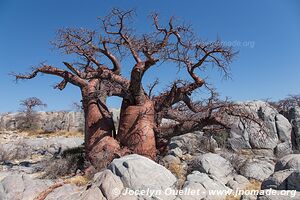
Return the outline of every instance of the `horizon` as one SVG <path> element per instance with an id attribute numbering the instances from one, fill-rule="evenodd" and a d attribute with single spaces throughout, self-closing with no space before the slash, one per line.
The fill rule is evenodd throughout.
<path id="1" fill-rule="evenodd" d="M 147 17 L 154 9 L 160 14 L 162 19 L 166 19 L 171 16 L 176 16 L 191 24 L 196 32 L 202 39 L 210 41 L 220 38 L 222 42 L 233 45 L 239 52 L 230 66 L 232 79 L 224 81 L 217 71 L 211 70 L 209 82 L 215 86 L 223 98 L 229 96 L 233 101 L 262 100 L 270 98 L 275 101 L 285 98 L 290 94 L 300 94 L 299 78 L 300 70 L 300 60 L 298 46 L 300 39 L 299 13 L 300 1 L 257 1 L 246 2 L 232 1 L 228 2 L 216 1 L 211 2 L 191 1 L 189 3 L 165 1 L 162 3 L 158 1 L 146 2 L 142 5 L 137 1 L 124 2 L 118 1 L 92 1 L 87 5 L 73 0 L 72 4 L 56 1 L 46 1 L 40 2 L 32 0 L 18 3 L 6 0 L 2 0 L 0 4 L 0 25 L 5 28 L 0 29 L 0 40 L 1 44 L 0 51 L 0 83 L 5 95 L 1 100 L 0 113 L 13 112 L 18 110 L 20 100 L 33 96 L 39 98 L 49 106 L 44 111 L 53 111 L 70 110 L 72 103 L 80 101 L 80 90 L 70 85 L 64 91 L 55 90 L 50 86 L 56 84 L 60 79 L 52 76 L 44 75 L 31 80 L 21 81 L 17 84 L 13 83 L 14 77 L 7 75 L 11 72 L 23 73 L 30 72 L 30 66 L 37 65 L 45 60 L 56 67 L 62 67 L 62 61 L 75 59 L 72 57 L 66 56 L 57 51 L 53 51 L 49 41 L 53 40 L 58 29 L 64 27 L 76 28 L 80 27 L 95 28 L 100 24 L 96 17 L 107 15 L 111 8 L 116 7 L 127 9 L 134 8 L 138 14 L 135 20 L 136 27 L 140 30 L 146 30 L 151 26 Z M 177 69 L 159 66 L 148 71 L 145 77 L 144 83 L 150 82 L 160 73 L 161 83 L 157 92 L 161 92 L 172 79 L 179 77 L 186 78 L 185 74 L 181 72 L 177 73 Z M 109 108 L 119 108 L 122 99 L 110 96 L 108 103 Z M 124 75 L 128 77 L 129 69 L 123 70 Z M 194 97 L 199 98 L 206 94 L 198 93 Z M 202 7 L 207 8 L 214 8 L 213 12 L 209 9 L 203 9 L 199 12 Z M 131 62 L 123 62 L 128 66 Z M 206 17 L 201 20 L 202 16 Z"/>

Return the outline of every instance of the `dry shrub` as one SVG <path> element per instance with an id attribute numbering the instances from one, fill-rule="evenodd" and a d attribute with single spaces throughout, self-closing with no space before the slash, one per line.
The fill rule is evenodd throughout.
<path id="1" fill-rule="evenodd" d="M 87 184 L 90 180 L 87 176 L 76 176 L 72 177 L 65 180 L 70 184 L 78 186 L 83 186 Z"/>
<path id="2" fill-rule="evenodd" d="M 54 157 L 51 159 L 42 163 L 42 169 L 44 172 L 43 178 L 57 179 L 65 176 L 74 175 L 79 171 L 83 171 L 89 164 L 87 160 L 85 158 L 84 152 L 84 148 L 82 147 L 77 147 L 75 148 L 69 149 L 64 151 L 59 157 Z"/>

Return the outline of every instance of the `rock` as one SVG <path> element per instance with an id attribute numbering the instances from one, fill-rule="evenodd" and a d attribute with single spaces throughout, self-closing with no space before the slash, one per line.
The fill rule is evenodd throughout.
<path id="1" fill-rule="evenodd" d="M 124 186 L 129 188 L 133 190 L 145 190 L 149 189 L 158 190 L 163 190 L 169 188 L 173 188 L 177 180 L 175 176 L 168 170 L 164 167 L 145 157 L 138 155 L 135 154 L 131 155 L 125 156 L 118 159 L 114 159 L 108 167 L 115 175 L 119 176 Z M 172 199 L 172 197 L 170 196 L 161 199 Z"/>
<path id="2" fill-rule="evenodd" d="M 286 169 L 299 169 L 300 171 L 300 154 L 292 154 L 282 157 L 279 161 L 278 160 L 275 166 L 275 171 L 278 171 Z"/>
<path id="3" fill-rule="evenodd" d="M 298 192 L 290 190 L 280 190 L 276 191 L 264 190 L 264 192 L 268 195 L 263 195 L 258 197 L 257 200 L 289 200 L 293 199 L 295 200 L 300 199 L 300 192 Z M 270 195 L 273 191 L 276 194 L 274 195 Z"/>
<path id="4" fill-rule="evenodd" d="M 49 194 L 47 196 L 45 199 L 46 200 L 58 200 L 56 199 L 70 200 L 74 199 L 75 196 L 77 199 L 80 195 L 80 188 L 77 186 L 69 184 L 66 184 L 62 186 L 55 189 Z M 101 199 L 100 197 L 99 199 Z"/>
<path id="5" fill-rule="evenodd" d="M 268 103 L 261 101 L 249 101 L 251 102 L 238 103 L 241 105 L 242 109 L 249 113 L 254 117 L 263 121 L 264 122 L 267 133 L 263 133 L 260 127 L 257 123 L 253 122 L 248 123 L 244 123 L 236 117 L 231 117 L 232 125 L 230 135 L 228 141 L 232 149 L 237 151 L 241 149 L 267 149 L 274 150 L 278 144 L 283 143 L 287 143 L 291 144 L 291 125 L 287 119 L 283 115 L 279 114 L 277 110 L 269 105 Z M 277 148 L 277 152 L 281 155 L 285 153 L 282 149 L 282 145 Z M 284 146 L 288 148 L 288 145 Z M 285 151 L 288 153 L 291 151 Z"/>
<path id="6" fill-rule="evenodd" d="M 281 142 L 286 142 L 291 143 L 291 140 L 292 126 L 289 122 L 283 115 L 279 114 L 278 113 L 275 117 L 275 123 L 278 137 Z"/>
<path id="7" fill-rule="evenodd" d="M 241 200 L 257 200 L 257 195 L 242 195 L 240 199 Z"/>
<path id="8" fill-rule="evenodd" d="M 84 129 L 84 116 L 82 112 L 37 112 L 36 115 L 37 120 L 36 123 L 36 129 L 43 130 L 46 132 L 63 131 L 77 131 L 82 132 Z M 24 114 L 22 113 L 8 113 L 0 115 L 0 130 L 17 130 L 20 126 L 22 122 L 22 118 L 24 118 Z"/>
<path id="9" fill-rule="evenodd" d="M 197 191 L 199 193 L 195 195 L 181 195 L 179 196 L 181 200 L 190 200 L 201 199 L 212 200 L 225 199 L 225 195 L 210 195 L 208 191 L 213 191 L 222 190 L 231 192 L 231 189 L 225 186 L 219 179 L 212 175 L 210 175 L 196 171 L 193 172 L 193 173 L 187 176 L 187 180 L 185 184 L 184 185 L 183 190 Z"/>
<path id="10" fill-rule="evenodd" d="M 290 109 L 288 115 L 289 120 L 291 123 L 293 128 L 292 137 L 292 143 L 295 148 L 295 149 L 300 150 L 300 108 L 299 106 L 295 106 Z"/>
<path id="11" fill-rule="evenodd" d="M 251 150 L 254 155 L 254 156 L 258 156 L 270 158 L 274 158 L 275 157 L 274 152 L 275 154 L 275 150 L 271 149 L 251 149 Z M 284 143 L 282 143 L 278 144 L 275 148 L 279 147 L 277 146 Z M 288 151 L 287 149 L 286 151 Z"/>
<path id="12" fill-rule="evenodd" d="M 64 150 L 74 148 L 80 146 L 84 142 L 82 138 L 76 137 L 71 138 L 61 137 L 53 137 L 51 138 L 36 138 L 20 139 L 19 141 L 3 144 L 1 145 L 0 150 L 0 160 L 7 160 L 20 159 L 27 158 L 33 155 L 38 155 L 36 154 L 43 155 L 48 154 L 52 155 L 56 153 L 64 151 Z"/>
<path id="13" fill-rule="evenodd" d="M 183 154 L 182 150 L 178 147 L 175 148 L 170 150 L 169 154 L 179 158 L 183 158 Z"/>
<path id="14" fill-rule="evenodd" d="M 278 112 L 266 103 L 262 101 L 254 101 L 250 102 L 240 103 L 243 109 L 250 113 L 255 117 L 259 119 L 259 118 L 266 122 L 269 130 L 268 140 L 264 138 L 262 134 L 257 134 L 260 133 L 260 128 L 257 123 L 243 124 L 240 120 L 236 119 L 234 122 L 231 129 L 231 135 L 232 137 L 230 141 L 238 137 L 242 142 L 241 137 L 246 144 L 243 145 L 252 148 L 261 149 L 261 148 L 265 149 L 267 148 L 271 149 L 275 148 L 278 142 L 278 135 L 276 134 L 275 117 Z"/>
<path id="15" fill-rule="evenodd" d="M 285 142 L 278 144 L 274 150 L 275 155 L 279 158 L 284 157 L 282 156 L 288 155 L 293 153 L 292 146 L 292 144 L 288 142 Z"/>
<path id="16" fill-rule="evenodd" d="M 261 187 L 263 189 L 270 189 L 270 188 L 278 190 L 285 190 L 287 185 L 287 178 L 295 171 L 291 170 L 287 169 L 287 170 L 278 171 L 274 173 L 263 181 Z"/>
<path id="17" fill-rule="evenodd" d="M 185 161 L 181 161 L 179 158 L 172 155 L 167 155 L 161 159 L 160 163 L 173 173 L 176 176 L 178 180 L 177 182 L 177 186 L 182 186 L 185 181 L 187 173 L 188 166 L 186 162 Z"/>
<path id="18" fill-rule="evenodd" d="M 0 196 L 5 197 L 1 199 L 12 200 L 18 200 L 16 199 L 25 200 L 30 200 L 34 199 L 37 195 L 46 189 L 51 185 L 54 183 L 50 180 L 46 180 L 34 179 L 27 175 L 23 174 L 13 174 L 15 175 L 10 175 L 6 177 L 1 181 L 0 186 Z"/>
<path id="19" fill-rule="evenodd" d="M 218 148 L 218 144 L 217 143 L 213 137 L 209 137 L 203 134 L 203 132 L 197 131 L 194 132 L 185 134 L 171 138 L 169 146 L 170 151 L 169 154 L 174 155 L 178 154 L 177 151 L 179 155 L 184 154 L 189 154 L 193 155 L 199 153 L 209 152 L 213 152 Z M 176 153 L 173 153 L 175 148 L 176 150 L 177 148 Z"/>
<path id="20" fill-rule="evenodd" d="M 293 190 L 300 191 L 300 170 L 297 170 L 295 171 L 288 176 L 286 180 L 286 189 L 289 190 Z"/>
<path id="21" fill-rule="evenodd" d="M 274 171 L 274 165 L 273 161 L 269 160 L 265 158 L 254 158 L 252 159 L 248 159 L 243 165 L 240 170 L 240 174 L 248 178 L 251 178 L 262 181 L 263 180 L 271 175 Z"/>
<path id="22" fill-rule="evenodd" d="M 240 175 L 234 175 L 233 179 L 229 180 L 226 184 L 226 186 L 234 190 L 239 190 L 244 189 L 250 184 L 249 180 L 245 177 Z"/>
<path id="23" fill-rule="evenodd" d="M 98 187 L 93 187 L 83 192 L 80 196 L 80 200 L 106 200 L 106 199 L 103 195 L 101 191 Z M 74 198 L 70 198 L 70 200 L 79 199 L 78 198 Z M 106 198 L 109 200 L 112 200 L 108 198 Z"/>
<path id="24" fill-rule="evenodd" d="M 103 171 L 98 173 L 94 175 L 93 182 L 92 184 L 95 186 L 99 187 L 103 194 L 107 199 L 112 200 L 117 199 L 120 195 L 113 192 L 113 191 L 117 190 L 121 192 L 124 188 L 123 184 L 120 178 L 114 174 L 109 170 L 105 170 Z"/>
<path id="25" fill-rule="evenodd" d="M 201 155 L 196 158 L 197 166 L 196 170 L 199 170 L 200 172 L 212 175 L 223 181 L 224 181 L 225 184 L 228 181 L 226 181 L 233 172 L 234 174 L 234 170 L 233 167 L 229 161 L 217 154 L 211 153 L 207 153 L 202 155 Z"/>

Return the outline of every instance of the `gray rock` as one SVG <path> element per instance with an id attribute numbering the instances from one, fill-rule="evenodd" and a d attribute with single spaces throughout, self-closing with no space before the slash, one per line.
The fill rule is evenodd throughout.
<path id="1" fill-rule="evenodd" d="M 283 115 L 279 114 L 278 113 L 275 117 L 275 123 L 278 137 L 281 142 L 286 142 L 291 143 L 291 140 L 292 126 L 289 122 Z"/>
<path id="2" fill-rule="evenodd" d="M 240 174 L 248 178 L 251 178 L 262 181 L 263 180 L 271 175 L 274 171 L 274 165 L 273 161 L 263 158 L 255 158 L 251 159 L 248 159 L 243 165 L 240 170 Z"/>
<path id="3" fill-rule="evenodd" d="M 240 104 L 245 111 L 250 113 L 254 117 L 262 119 L 265 122 L 268 129 L 268 135 L 267 137 L 261 133 L 259 125 L 256 123 L 243 123 L 239 120 L 237 118 L 235 119 L 231 129 L 231 138 L 243 138 L 239 141 L 243 141 L 246 143 L 241 146 L 248 146 L 252 148 L 262 149 L 274 149 L 278 142 L 278 136 L 276 132 L 275 118 L 278 113 L 276 110 L 269 106 L 266 102 L 260 101 L 254 101 L 250 102 L 240 103 Z"/>
<path id="4" fill-rule="evenodd" d="M 275 149 L 274 152 L 278 158 L 280 158 L 286 155 L 292 154 L 293 152 L 292 148 L 292 144 L 289 142 L 285 142 L 278 144 Z"/>
<path id="5" fill-rule="evenodd" d="M 198 147 L 200 143 L 199 144 L 200 139 L 203 135 L 202 131 L 197 134 L 193 133 L 189 133 L 171 138 L 171 140 L 169 145 L 169 149 L 171 149 L 180 148 L 183 154 L 190 153 L 194 153 L 198 150 L 197 147 Z"/>
<path id="6" fill-rule="evenodd" d="M 177 155 L 177 154 L 181 157 L 185 154 L 189 154 L 193 155 L 199 153 L 210 152 L 214 152 L 218 147 L 216 140 L 212 137 L 207 136 L 202 133 L 204 132 L 196 131 L 192 133 L 189 133 L 178 136 L 172 137 L 169 146 L 170 151 L 169 154 L 173 155 Z"/>
<path id="7" fill-rule="evenodd" d="M 80 200 L 106 200 L 106 199 L 103 195 L 101 191 L 98 187 L 93 187 L 89 189 L 85 191 L 84 190 L 80 196 Z M 73 199 L 69 199 L 72 200 L 77 199 L 79 198 L 71 198 Z M 106 198 L 109 200 L 112 200 L 108 198 Z"/>
<path id="8" fill-rule="evenodd" d="M 62 186 L 55 189 L 49 194 L 47 196 L 45 199 L 46 200 L 55 200 L 59 199 L 66 200 L 72 200 L 71 198 L 77 197 L 80 196 L 81 190 L 80 192 L 80 188 L 74 185 L 68 184 L 66 184 Z"/>
<path id="9" fill-rule="evenodd" d="M 105 170 L 103 171 L 98 173 L 94 175 L 93 182 L 92 184 L 100 189 L 104 196 L 105 197 L 110 200 L 118 199 L 117 198 L 121 195 L 113 192 L 116 191 L 116 190 L 121 192 L 124 188 L 123 184 L 120 178 L 114 174 L 109 170 Z"/>
<path id="10" fill-rule="evenodd" d="M 270 189 L 270 188 L 278 190 L 283 190 L 287 189 L 287 178 L 295 171 L 291 170 L 287 169 L 287 170 L 278 171 L 274 173 L 263 181 L 261 187 L 263 189 Z"/>
<path id="11" fill-rule="evenodd" d="M 84 116 L 82 112 L 37 112 L 36 115 L 37 120 L 36 123 L 37 129 L 40 129 L 45 131 L 46 132 L 63 131 L 61 130 L 68 131 L 83 131 L 84 129 Z M 0 115 L 0 130 L 17 130 L 20 126 L 22 122 L 22 117 L 24 117 L 24 113 L 8 113 Z"/>
<path id="12" fill-rule="evenodd" d="M 193 200 L 198 199 L 217 200 L 225 199 L 225 194 L 224 196 L 218 195 L 213 195 L 209 194 L 208 190 L 222 190 L 231 191 L 231 189 L 227 187 L 216 177 L 212 175 L 205 174 L 197 171 L 194 171 L 193 173 L 187 176 L 187 180 L 185 184 L 184 185 L 183 190 L 187 190 L 185 191 L 191 190 L 196 191 L 199 193 L 195 195 L 181 195 L 179 196 L 181 200 Z"/>
<path id="13" fill-rule="evenodd" d="M 59 151 L 64 151 L 64 150 L 77 147 L 83 144 L 83 139 L 78 137 L 71 138 L 61 137 L 55 137 L 51 138 L 35 138 L 21 139 L 18 141 L 13 142 L 4 144 L 1 145 L 0 150 L 0 160 L 5 160 L 18 159 L 27 158 L 33 155 L 43 155 L 47 154 L 52 155 L 58 152 Z"/>
<path id="14" fill-rule="evenodd" d="M 286 182 L 287 183 L 286 188 L 288 190 L 293 190 L 300 191 L 300 170 L 296 170 L 287 177 Z"/>
<path id="15" fill-rule="evenodd" d="M 294 149 L 300 150 L 300 107 L 298 106 L 294 106 L 296 107 L 293 107 L 289 110 L 288 117 L 291 123 L 293 128 L 292 140 L 293 146 L 296 148 Z"/>
<path id="16" fill-rule="evenodd" d="M 133 154 L 134 155 L 129 155 L 118 159 L 114 159 L 108 167 L 114 174 L 120 177 L 122 182 L 124 186 L 133 190 L 145 190 L 149 189 L 158 190 L 164 190 L 168 188 L 173 188 L 177 180 L 175 176 L 168 170 L 164 167 L 145 157 L 139 155 Z M 175 199 L 171 195 L 163 198 L 164 199 Z"/>
<path id="17" fill-rule="evenodd" d="M 261 101 L 248 101 L 250 102 L 239 103 L 241 107 L 244 111 L 249 113 L 254 117 L 263 121 L 266 132 L 262 132 L 261 127 L 257 123 L 253 122 L 246 123 L 241 121 L 236 117 L 231 117 L 232 125 L 231 130 L 230 137 L 228 141 L 232 149 L 237 151 L 241 149 L 268 149 L 273 150 L 277 147 L 277 151 L 280 156 L 290 153 L 292 149 L 290 143 L 291 145 L 291 125 L 287 119 L 283 115 L 279 114 L 277 110 L 269 105 L 268 103 Z M 281 142 L 286 144 L 284 146 L 282 145 L 278 146 Z M 284 151 L 284 147 L 285 147 L 290 149 Z"/>
<path id="18" fill-rule="evenodd" d="M 278 171 L 286 169 L 299 169 L 300 171 L 300 154 L 292 154 L 282 157 L 279 161 L 278 160 L 275 166 L 275 171 Z"/>
<path id="19" fill-rule="evenodd" d="M 198 169 L 200 172 L 212 175 L 223 181 L 226 183 L 229 177 L 234 171 L 233 167 L 229 161 L 217 154 L 210 153 L 206 153 L 208 154 L 205 154 L 198 156 L 196 160 Z"/>
<path id="20" fill-rule="evenodd" d="M 13 175 L 10 175 L 6 177 L 1 181 L 0 186 L 0 191 L 3 190 L 0 193 L 0 196 L 7 200 L 30 200 L 34 199 L 37 195 L 49 187 L 53 182 L 49 180 L 46 180 L 34 179 L 27 175 L 23 174 L 17 174 Z"/>
<path id="21" fill-rule="evenodd" d="M 268 195 L 270 194 L 266 195 L 260 196 L 256 199 L 259 200 L 289 200 L 293 199 L 296 200 L 300 199 L 300 192 L 298 192 L 290 190 L 278 190 L 277 192 L 276 190 L 277 195 Z M 267 193 L 271 190 L 265 190 L 264 189 L 265 193 Z M 276 191 L 274 191 L 272 191 L 274 192 Z"/>
<path id="22" fill-rule="evenodd" d="M 226 184 L 226 186 L 234 190 L 239 190 L 244 189 L 250 184 L 249 180 L 245 177 L 240 175 L 235 175 L 234 174 L 233 179 L 229 180 Z"/>
<path id="23" fill-rule="evenodd" d="M 241 200 L 257 200 L 257 195 L 242 195 L 240 199 Z"/>
<path id="24" fill-rule="evenodd" d="M 183 158 L 183 154 L 182 150 L 178 147 L 175 148 L 170 150 L 169 154 L 179 158 Z"/>

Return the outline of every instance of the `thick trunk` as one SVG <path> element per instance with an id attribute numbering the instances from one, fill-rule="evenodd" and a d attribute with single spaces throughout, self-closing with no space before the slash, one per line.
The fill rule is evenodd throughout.
<path id="1" fill-rule="evenodd" d="M 118 131 L 117 138 L 121 145 L 125 146 L 133 152 L 138 154 L 143 155 L 152 159 L 156 159 L 156 150 L 154 130 L 155 125 L 154 118 L 154 107 L 153 102 L 147 99 L 142 105 L 131 105 L 125 101 L 123 101 L 121 110 L 119 130 Z"/>
<path id="2" fill-rule="evenodd" d="M 83 104 L 85 116 L 85 146 L 86 154 L 88 159 L 94 167 L 99 168 L 105 167 L 105 165 L 113 159 L 116 155 L 120 153 L 120 146 L 118 142 L 114 138 L 114 125 L 113 120 L 105 104 L 105 94 L 102 95 L 102 98 L 99 98 L 99 94 L 95 92 L 99 92 L 99 84 L 98 80 L 91 80 L 86 88 L 82 88 Z"/>

